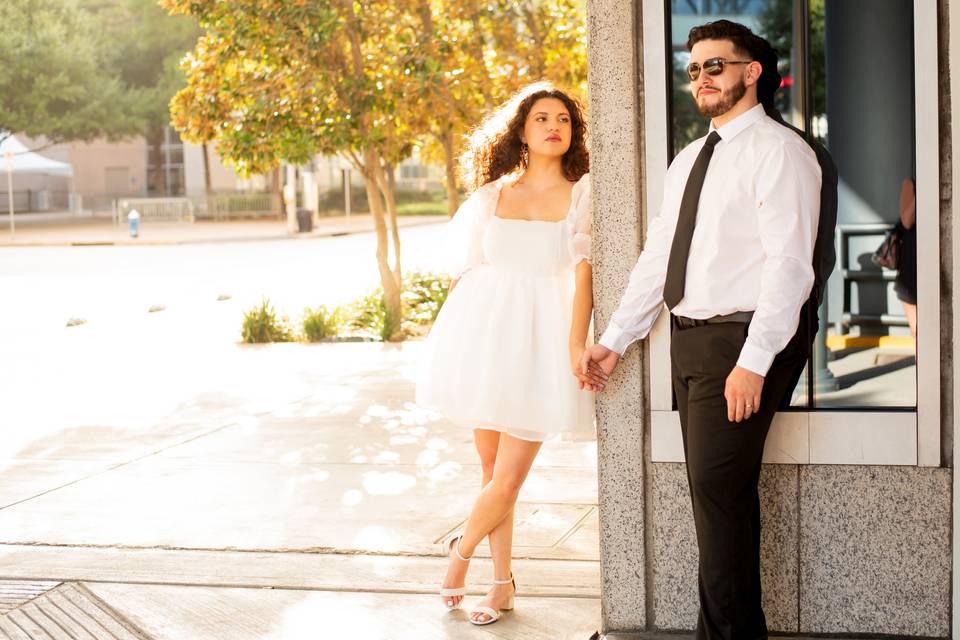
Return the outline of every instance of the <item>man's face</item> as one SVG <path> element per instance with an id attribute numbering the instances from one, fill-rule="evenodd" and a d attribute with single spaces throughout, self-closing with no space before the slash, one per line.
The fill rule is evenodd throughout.
<path id="1" fill-rule="evenodd" d="M 698 79 L 690 81 L 692 96 L 701 114 L 711 118 L 721 116 L 735 106 L 746 94 L 747 82 L 751 72 L 747 64 L 724 64 L 722 73 L 710 76 L 702 67 Z M 694 45 L 691 51 L 690 62 L 703 66 L 706 61 L 717 58 L 727 61 L 741 61 L 749 59 L 735 51 L 733 43 L 727 40 L 702 40 Z"/>

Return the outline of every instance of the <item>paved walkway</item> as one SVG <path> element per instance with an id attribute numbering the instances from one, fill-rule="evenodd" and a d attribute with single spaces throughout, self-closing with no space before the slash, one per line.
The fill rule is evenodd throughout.
<path id="1" fill-rule="evenodd" d="M 373 640 L 503 638 L 587 640 L 599 625 L 598 523 L 596 501 L 595 443 L 551 442 L 545 446 L 525 486 L 518 509 L 515 570 L 520 590 L 517 609 L 491 627 L 473 628 L 463 612 L 446 613 L 434 592 L 446 564 L 435 543 L 464 520 L 478 488 L 479 469 L 469 433 L 412 404 L 412 378 L 420 342 L 400 345 L 362 344 L 219 346 L 196 350 L 197 365 L 223 370 L 182 388 L 176 407 L 148 423 L 119 423 L 109 418 L 64 424 L 60 429 L 35 430 L 21 415 L 14 437 L 0 444 L 0 638 L 207 640 L 357 638 Z M 480 549 L 470 575 L 468 605 L 487 589 L 492 573 L 486 547 Z M 125 403 L 106 386 L 99 401 Z M 0 423 L 11 424 L 0 406 Z"/>
<path id="2" fill-rule="evenodd" d="M 68 214 L 23 214 L 15 216 L 15 234 L 10 233 L 8 215 L 0 215 L 0 246 L 118 245 L 184 244 L 197 243 L 316 238 L 372 231 L 374 227 L 372 217 L 368 214 L 322 217 L 310 233 L 291 233 L 287 231 L 285 218 L 224 221 L 171 222 L 151 221 L 142 223 L 139 238 L 131 238 L 127 226 L 115 226 L 110 218 L 89 216 L 79 217 Z M 447 216 L 398 216 L 399 227 L 407 227 L 446 221 Z"/>

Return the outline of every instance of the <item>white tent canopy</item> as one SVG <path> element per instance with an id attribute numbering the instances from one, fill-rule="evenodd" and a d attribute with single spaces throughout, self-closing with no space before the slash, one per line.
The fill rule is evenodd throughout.
<path id="1" fill-rule="evenodd" d="M 45 157 L 37 153 L 29 151 L 16 137 L 11 135 L 0 143 L 0 174 L 5 173 L 7 169 L 5 154 L 9 152 L 13 154 L 13 174 L 41 174 L 73 177 L 72 165 Z"/>

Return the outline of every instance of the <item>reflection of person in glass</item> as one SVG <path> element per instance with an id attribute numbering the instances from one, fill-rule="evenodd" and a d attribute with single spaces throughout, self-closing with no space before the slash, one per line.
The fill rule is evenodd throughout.
<path id="1" fill-rule="evenodd" d="M 797 368 L 803 366 L 809 341 L 800 312 L 814 285 L 813 253 L 818 225 L 821 173 L 815 154 L 802 137 L 768 117 L 758 99 L 758 84 L 770 45 L 742 25 L 722 20 L 692 29 L 688 40 L 690 89 L 700 112 L 711 119 L 710 133 L 681 150 L 667 171 L 661 212 L 650 221 L 646 243 L 620 303 L 599 343 L 585 352 L 582 367 L 595 362 L 610 373 L 629 344 L 646 336 L 665 303 L 672 315 L 671 360 L 698 543 L 700 608 L 697 639 L 748 639 L 768 637 L 761 604 L 759 476 L 765 439 L 777 407 L 792 390 Z"/>
<path id="2" fill-rule="evenodd" d="M 903 307 L 913 338 L 917 337 L 917 259 L 916 236 L 916 208 L 915 185 L 913 179 L 907 179 L 902 183 L 899 202 L 901 232 L 898 261 L 898 269 L 894 287 L 895 292 Z"/>

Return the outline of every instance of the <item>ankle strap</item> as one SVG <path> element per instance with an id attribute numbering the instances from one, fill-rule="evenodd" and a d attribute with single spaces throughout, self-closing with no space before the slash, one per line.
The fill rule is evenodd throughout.
<path id="1" fill-rule="evenodd" d="M 512 572 L 511 575 L 508 579 L 502 580 L 493 579 L 493 583 L 496 584 L 501 585 L 510 584 L 514 582 L 514 578 Z"/>

